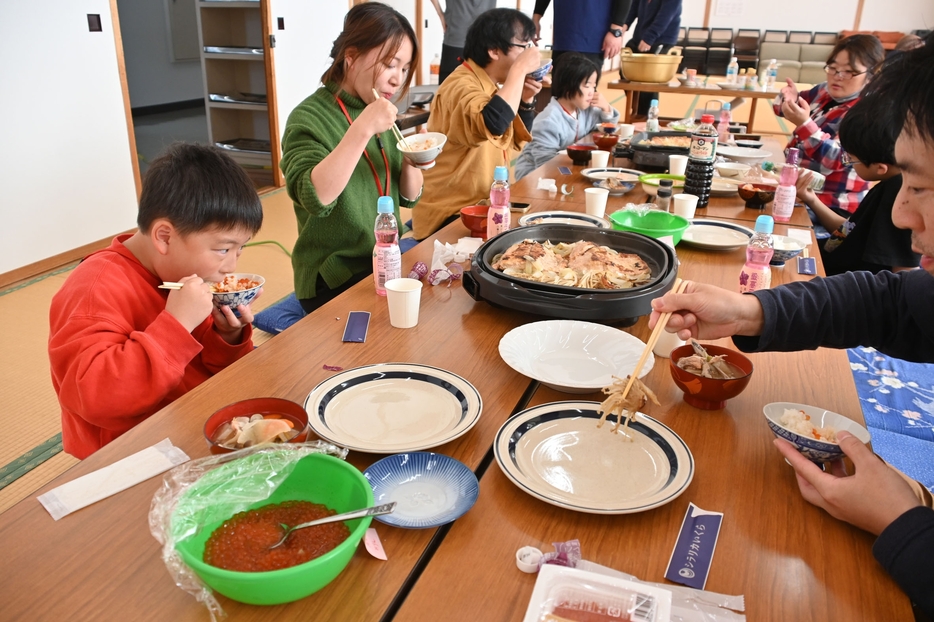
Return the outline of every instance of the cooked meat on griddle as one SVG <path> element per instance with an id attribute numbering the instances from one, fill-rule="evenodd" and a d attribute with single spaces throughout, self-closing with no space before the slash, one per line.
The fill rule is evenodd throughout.
<path id="1" fill-rule="evenodd" d="M 502 270 L 511 269 L 521 271 L 525 270 L 527 263 L 531 262 L 536 263 L 539 271 L 557 271 L 564 267 L 561 260 L 551 249 L 546 247 L 540 242 L 529 240 L 525 240 L 512 246 L 492 265 L 496 269 Z"/>

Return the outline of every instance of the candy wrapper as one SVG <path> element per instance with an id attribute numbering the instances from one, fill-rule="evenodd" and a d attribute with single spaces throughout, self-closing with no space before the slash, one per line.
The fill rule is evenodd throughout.
<path id="1" fill-rule="evenodd" d="M 574 540 L 565 542 L 553 543 L 556 551 L 544 554 L 540 565 L 549 564 L 575 568 L 582 558 L 581 549 L 579 540 Z"/>
<path id="2" fill-rule="evenodd" d="M 424 262 L 418 261 L 413 265 L 408 277 L 416 280 L 420 280 L 427 275 L 428 271 L 427 265 Z"/>
<path id="3" fill-rule="evenodd" d="M 484 241 L 474 238 L 461 238 L 455 246 L 435 240 L 431 266 L 428 276 L 429 283 L 436 285 L 446 282 L 450 283 L 461 278 L 464 270 L 460 263 L 468 260 Z"/>

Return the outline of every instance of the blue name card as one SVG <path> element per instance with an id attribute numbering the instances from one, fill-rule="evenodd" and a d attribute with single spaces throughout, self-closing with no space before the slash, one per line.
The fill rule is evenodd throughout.
<path id="1" fill-rule="evenodd" d="M 717 542 L 723 514 L 718 512 L 705 511 L 690 503 L 681 526 L 680 532 L 672 553 L 665 576 L 668 580 L 700 590 L 704 589 Z"/>

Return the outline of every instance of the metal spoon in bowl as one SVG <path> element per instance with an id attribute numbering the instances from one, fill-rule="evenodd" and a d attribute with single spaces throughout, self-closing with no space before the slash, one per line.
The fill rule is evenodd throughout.
<path id="1" fill-rule="evenodd" d="M 269 548 L 271 549 L 276 548 L 283 544 L 288 537 L 293 531 L 309 527 L 333 522 L 337 522 L 370 516 L 384 515 L 392 512 L 396 506 L 396 502 L 392 502 L 387 504 L 376 506 L 330 516 L 304 523 L 291 527 L 283 523 L 280 524 L 285 531 L 283 537 L 276 543 Z"/>

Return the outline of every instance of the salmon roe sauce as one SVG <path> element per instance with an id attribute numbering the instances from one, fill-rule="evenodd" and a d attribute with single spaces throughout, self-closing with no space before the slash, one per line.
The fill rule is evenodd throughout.
<path id="1" fill-rule="evenodd" d="M 292 532 L 283 544 L 273 550 L 269 548 L 281 539 L 284 531 L 280 524 L 291 526 L 337 514 L 326 506 L 305 501 L 287 501 L 239 513 L 227 520 L 211 534 L 205 545 L 204 561 L 213 566 L 233 571 L 254 572 L 270 571 L 290 567 L 310 561 L 332 550 L 349 537 L 351 531 L 342 521 L 306 528 Z"/>

